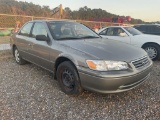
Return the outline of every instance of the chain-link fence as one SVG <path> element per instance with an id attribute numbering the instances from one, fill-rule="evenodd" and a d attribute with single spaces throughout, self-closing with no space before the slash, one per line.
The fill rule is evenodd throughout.
<path id="1" fill-rule="evenodd" d="M 95 27 L 99 28 L 103 28 L 109 26 L 121 26 L 119 25 L 132 26 L 129 24 L 116 23 L 108 22 L 99 22 L 89 21 L 77 20 L 75 21 L 83 24 L 91 28 L 92 29 L 97 28 Z"/>
<path id="2" fill-rule="evenodd" d="M 13 15 L 1 14 L 0 15 L 0 28 L 14 28 L 16 24 L 16 22 L 20 22 L 21 24 L 22 25 L 27 22 L 33 20 L 40 20 L 44 19 L 47 20 L 51 20 L 55 18 L 38 17 L 30 16 Z"/>
<path id="3" fill-rule="evenodd" d="M 28 21 L 35 20 L 43 20 L 41 19 L 46 20 L 54 20 L 55 18 L 37 17 L 32 16 L 28 16 L 16 15 L 0 14 L 0 28 L 14 28 L 17 21 L 19 21 L 21 24 L 22 25 Z M 100 28 L 113 25 L 120 25 L 122 24 L 117 24 L 106 22 L 100 22 L 88 21 L 78 20 L 74 20 L 81 23 L 82 23 L 91 28 L 94 28 L 96 26 L 100 27 Z"/>

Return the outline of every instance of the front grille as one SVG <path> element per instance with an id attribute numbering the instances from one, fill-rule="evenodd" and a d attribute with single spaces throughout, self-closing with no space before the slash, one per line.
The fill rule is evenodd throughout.
<path id="1" fill-rule="evenodd" d="M 136 67 L 134 68 L 140 68 L 145 66 L 150 63 L 149 62 L 149 61 L 148 57 L 143 57 L 143 58 L 133 61 L 132 60 L 132 64 Z"/>

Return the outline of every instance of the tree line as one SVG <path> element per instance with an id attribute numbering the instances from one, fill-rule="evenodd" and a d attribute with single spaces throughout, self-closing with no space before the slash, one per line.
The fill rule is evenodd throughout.
<path id="1" fill-rule="evenodd" d="M 19 1 L 19 2 L 15 0 L 0 0 L 0 13 L 7 14 L 24 15 L 32 16 L 45 17 L 51 17 L 56 18 L 58 15 L 59 14 L 52 16 L 52 9 L 49 8 L 49 6 L 44 6 L 36 5 L 31 2 L 30 3 L 26 2 Z M 99 8 L 100 9 L 93 9 L 87 7 L 87 6 L 83 6 L 85 7 L 82 7 L 77 10 L 72 10 L 68 7 L 67 7 L 63 9 L 64 13 L 63 17 L 64 19 L 85 20 L 90 20 L 100 18 L 117 17 L 119 16 L 114 14 L 113 14 Z M 133 19 L 133 17 L 130 23 L 133 24 L 141 24 L 145 22 L 139 19 Z"/>

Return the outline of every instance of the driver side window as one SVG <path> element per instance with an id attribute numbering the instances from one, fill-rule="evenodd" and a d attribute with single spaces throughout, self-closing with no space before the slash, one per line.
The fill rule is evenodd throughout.
<path id="1" fill-rule="evenodd" d="M 47 33 L 45 26 L 44 27 L 43 23 L 38 23 L 38 22 L 34 24 L 34 27 L 32 33 L 32 37 L 35 38 L 36 38 L 36 35 L 45 35 L 47 37 L 48 36 Z"/>
<path id="2" fill-rule="evenodd" d="M 106 34 L 108 36 L 120 36 L 121 33 L 125 33 L 125 32 L 122 28 L 118 28 L 114 27 L 112 28 L 108 28 L 108 30 Z"/>
<path id="3" fill-rule="evenodd" d="M 108 36 L 114 36 L 114 28 L 108 28 L 108 30 L 106 34 Z"/>
<path id="4" fill-rule="evenodd" d="M 108 28 L 99 33 L 101 35 L 108 35 L 106 34 L 108 29 Z"/>

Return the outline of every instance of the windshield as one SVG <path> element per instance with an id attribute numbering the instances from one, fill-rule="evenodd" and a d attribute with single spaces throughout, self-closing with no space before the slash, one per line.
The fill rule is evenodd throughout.
<path id="1" fill-rule="evenodd" d="M 99 36 L 94 32 L 87 27 L 79 23 L 74 22 L 58 21 L 51 21 L 53 22 L 49 22 L 48 24 L 52 35 L 55 40 L 69 40 L 87 38 L 85 39 L 94 38 L 99 38 Z"/>
<path id="2" fill-rule="evenodd" d="M 132 27 L 124 27 L 124 29 L 128 31 L 130 34 L 135 35 L 141 35 L 143 33 L 138 30 Z"/>

